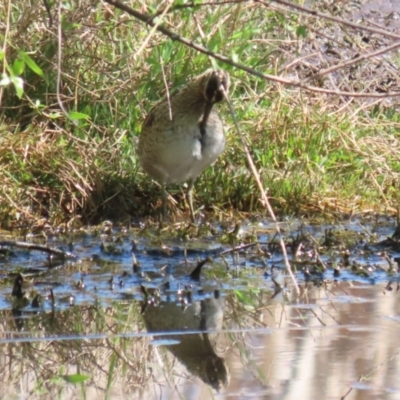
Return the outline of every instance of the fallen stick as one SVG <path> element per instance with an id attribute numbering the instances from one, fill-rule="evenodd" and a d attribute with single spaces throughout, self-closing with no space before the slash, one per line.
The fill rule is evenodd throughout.
<path id="1" fill-rule="evenodd" d="M 72 253 L 63 251 L 55 248 L 50 247 L 46 245 L 43 245 L 31 243 L 18 241 L 0 241 L 0 247 L 14 247 L 26 249 L 31 250 L 36 250 L 46 252 L 50 254 L 55 254 L 61 256 L 65 258 L 76 258 L 76 255 Z"/>

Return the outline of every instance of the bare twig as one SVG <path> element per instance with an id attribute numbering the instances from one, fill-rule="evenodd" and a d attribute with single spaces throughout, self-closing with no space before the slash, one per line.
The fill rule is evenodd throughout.
<path id="1" fill-rule="evenodd" d="M 261 181 L 260 176 L 256 168 L 250 153 L 245 139 L 241 132 L 237 119 L 230 101 L 225 92 L 225 96 L 239 137 L 245 152 L 248 163 L 249 163 L 250 169 L 255 179 L 260 192 L 263 204 L 267 209 L 269 214 L 274 222 L 277 233 L 279 236 L 279 241 L 283 256 L 285 266 L 288 273 L 292 281 L 297 295 L 299 295 L 300 291 L 295 277 L 292 271 L 290 263 L 287 254 L 286 248 L 281 232 L 277 219 L 268 199 L 266 192 Z"/>
<path id="2" fill-rule="evenodd" d="M 172 2 L 170 1 L 165 8 L 161 13 L 160 21 L 149 25 L 151 25 L 153 29 L 150 32 L 142 43 L 140 47 L 136 52 L 133 59 L 137 59 L 137 58 L 142 52 L 147 45 L 151 38 L 154 34 L 157 29 L 158 31 L 158 27 L 162 22 L 162 20 L 165 15 L 168 11 L 171 6 L 172 6 Z M 154 19 L 154 17 L 152 17 L 152 22 Z"/>
<path id="3" fill-rule="evenodd" d="M 11 13 L 11 9 L 12 5 L 11 4 L 11 0 L 8 0 L 7 5 L 7 17 L 5 31 L 3 35 L 4 38 L 2 47 L 3 59 L 2 75 L 5 75 L 7 63 L 6 58 L 6 52 L 8 40 L 8 37 L 10 29 Z M 0 108 L 1 106 L 4 89 L 4 87 L 0 86 Z"/>
<path id="4" fill-rule="evenodd" d="M 166 91 L 166 95 L 168 104 L 169 111 L 169 115 L 171 122 L 173 119 L 172 108 L 170 98 L 170 94 L 166 77 L 165 72 L 164 65 L 160 56 L 160 62 L 163 79 Z"/>
<path id="5" fill-rule="evenodd" d="M 227 250 L 221 251 L 218 255 L 220 256 L 238 251 L 244 250 L 248 248 L 253 247 L 259 244 L 258 242 L 252 242 L 254 243 L 242 244 L 240 245 Z"/>
<path id="6" fill-rule="evenodd" d="M 49 246 L 31 243 L 26 242 L 14 241 L 0 241 L 0 246 L 7 247 L 14 247 L 26 249 L 31 250 L 35 250 L 42 251 L 46 252 L 50 254 L 54 254 L 67 258 L 76 258 L 76 257 L 73 253 L 67 252 L 54 248 L 49 247 Z"/>
<path id="7" fill-rule="evenodd" d="M 173 12 L 179 10 L 190 8 L 198 8 L 206 6 L 218 6 L 232 4 L 246 3 L 249 0 L 229 0 L 221 1 L 217 0 L 219 1 L 209 2 L 198 3 L 180 4 L 176 5 L 170 8 L 167 5 L 168 10 L 167 11 L 168 13 Z M 163 8 L 162 10 L 158 11 L 150 17 L 153 19 L 157 17 L 162 14 L 166 14 L 165 13 Z"/>
<path id="8" fill-rule="evenodd" d="M 51 8 L 48 2 L 48 0 L 43 0 L 44 5 L 48 15 L 49 19 L 49 27 L 50 29 L 53 25 L 53 21 L 51 13 Z"/>
<path id="9" fill-rule="evenodd" d="M 68 112 L 65 108 L 60 94 L 61 86 L 61 79 L 62 57 L 62 43 L 63 45 L 62 36 L 62 4 L 61 0 L 59 0 L 58 9 L 58 29 L 57 33 L 58 41 L 57 66 L 57 83 L 56 90 L 57 100 L 61 110 L 66 117 L 70 119 Z"/>
<path id="10" fill-rule="evenodd" d="M 382 49 L 376 50 L 378 51 L 363 54 L 358 57 L 336 65 L 332 66 L 321 71 L 308 77 L 306 80 L 307 81 L 322 77 L 322 76 L 333 72 L 339 69 L 347 67 L 362 61 L 387 53 L 396 49 L 400 47 L 400 41 L 398 41 L 389 46 Z"/>

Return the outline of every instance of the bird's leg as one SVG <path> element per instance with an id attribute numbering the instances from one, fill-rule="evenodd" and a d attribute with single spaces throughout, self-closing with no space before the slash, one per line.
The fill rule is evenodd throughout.
<path id="1" fill-rule="evenodd" d="M 165 220 L 167 215 L 167 209 L 168 195 L 166 189 L 166 184 L 162 183 L 161 185 L 161 189 L 162 207 L 162 220 Z"/>
<path id="2" fill-rule="evenodd" d="M 188 182 L 187 195 L 187 199 L 189 204 L 190 214 L 191 219 L 192 223 L 195 223 L 194 213 L 193 202 L 193 193 L 194 179 L 190 179 Z"/>

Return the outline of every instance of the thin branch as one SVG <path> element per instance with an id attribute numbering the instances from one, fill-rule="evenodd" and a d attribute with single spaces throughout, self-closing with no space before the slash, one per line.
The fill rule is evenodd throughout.
<path id="1" fill-rule="evenodd" d="M 5 31 L 3 35 L 4 38 L 2 47 L 3 61 L 2 75 L 5 75 L 6 71 L 7 61 L 6 57 L 7 55 L 6 49 L 7 49 L 8 38 L 11 22 L 10 24 L 11 18 L 11 0 L 8 0 L 7 5 L 7 13 L 5 25 Z M 4 91 L 4 87 L 0 85 L 0 108 L 1 106 Z"/>
<path id="2" fill-rule="evenodd" d="M 69 119 L 68 113 L 64 106 L 60 93 L 61 87 L 61 79 L 62 57 L 62 43 L 63 45 L 62 36 L 62 7 L 61 0 L 59 0 L 58 9 L 58 22 L 57 37 L 58 41 L 57 64 L 57 81 L 56 90 L 57 100 L 61 110 L 65 116 Z"/>
<path id="3" fill-rule="evenodd" d="M 367 97 L 372 98 L 383 98 L 400 96 L 400 92 L 375 93 L 353 92 L 335 90 L 306 85 L 298 80 L 292 80 L 268 74 L 264 74 L 245 65 L 234 62 L 233 60 L 221 54 L 213 52 L 204 47 L 193 42 L 162 26 L 157 26 L 152 20 L 151 16 L 141 13 L 129 7 L 117 0 L 103 0 L 107 3 L 126 12 L 130 15 L 151 26 L 156 26 L 157 30 L 167 36 L 171 39 L 182 43 L 202 53 L 212 57 L 218 60 L 254 75 L 263 79 L 303 89 L 312 92 L 344 96 L 363 98 Z M 399 35 L 394 36 L 400 39 Z"/>
<path id="4" fill-rule="evenodd" d="M 76 257 L 73 253 L 67 252 L 54 248 L 49 247 L 49 246 L 31 243 L 26 242 L 14 241 L 0 241 L 0 247 L 14 247 L 26 249 L 31 250 L 35 250 L 42 251 L 46 252 L 50 254 L 55 254 L 61 256 L 65 258 L 76 258 Z"/>
<path id="5" fill-rule="evenodd" d="M 173 118 L 172 107 L 170 98 L 170 94 L 166 77 L 165 73 L 164 64 L 160 56 L 160 63 L 163 79 L 166 91 L 166 96 L 168 104 L 169 114 L 170 119 L 172 122 Z"/>
<path id="6" fill-rule="evenodd" d="M 172 5 L 172 4 L 171 0 L 170 2 L 161 13 L 161 17 L 159 18 L 159 22 L 155 22 L 152 26 L 152 29 L 145 39 L 142 43 L 140 47 L 134 55 L 134 59 L 136 59 L 140 55 L 147 45 L 151 38 L 154 34 L 157 29 L 158 31 L 158 27 L 163 21 L 164 16 L 166 15 L 169 9 Z M 154 17 L 152 17 L 153 21 Z"/>
<path id="7" fill-rule="evenodd" d="M 400 41 L 391 45 L 379 50 L 361 55 L 360 56 L 350 60 L 325 69 L 319 72 L 308 77 L 306 81 L 312 80 L 316 78 L 320 78 L 322 76 L 333 72 L 337 70 L 357 63 L 386 53 L 394 50 L 400 47 Z"/>
<path id="8" fill-rule="evenodd" d="M 245 3 L 249 1 L 247 0 L 228 0 L 224 1 L 207 2 L 199 3 L 179 4 L 169 8 L 167 5 L 168 11 L 167 9 L 167 13 L 170 13 L 178 10 L 190 8 L 198 8 L 206 6 L 218 6 L 232 4 L 236 4 Z M 159 10 L 150 17 L 153 19 L 164 13 L 164 9 Z"/>
<path id="9" fill-rule="evenodd" d="M 43 0 L 44 5 L 49 18 L 49 27 L 50 29 L 53 25 L 53 19 L 51 13 L 51 8 L 48 2 L 48 0 Z"/>
<path id="10" fill-rule="evenodd" d="M 285 265 L 288 272 L 293 282 L 297 295 L 301 294 L 300 293 L 298 285 L 294 275 L 293 274 L 291 268 L 290 263 L 287 256 L 286 247 L 283 240 L 278 223 L 275 216 L 274 212 L 270 204 L 262 183 L 258 172 L 256 168 L 252 157 L 249 150 L 245 139 L 241 131 L 234 111 L 230 100 L 225 90 L 221 87 L 228 105 L 234 124 L 242 145 L 243 146 L 250 169 L 256 181 L 258 187 L 261 194 L 263 204 L 267 208 L 269 213 L 271 217 L 275 223 L 277 232 L 280 236 L 280 244 L 282 251 Z M 196 19 L 195 19 L 199 32 L 200 36 L 204 44 L 204 33 L 201 28 Z"/>
<path id="11" fill-rule="evenodd" d="M 228 99 L 227 93 L 224 93 L 234 122 L 235 127 L 242 145 L 244 149 L 246 157 L 252 173 L 256 181 L 259 190 L 261 194 L 262 202 L 265 208 L 267 208 L 268 212 L 275 224 L 275 228 L 279 237 L 279 241 L 283 256 L 285 266 L 288 273 L 292 281 L 297 295 L 300 296 L 300 290 L 295 277 L 293 273 L 291 268 L 282 234 L 276 217 L 263 186 L 260 176 L 256 168 L 249 150 L 245 139 L 241 131 L 234 111 L 229 98 Z"/>
<path id="12" fill-rule="evenodd" d="M 78 126 L 78 121 L 72 119 L 64 105 L 64 104 L 61 98 L 61 83 L 62 61 L 62 47 L 63 43 L 62 28 L 62 0 L 59 0 L 58 9 L 58 16 L 57 39 L 58 46 L 57 57 L 57 80 L 56 93 L 57 101 L 63 114 L 64 114 L 66 118 L 70 120 L 74 125 Z"/>
<path id="13" fill-rule="evenodd" d="M 252 242 L 254 243 L 242 244 L 241 245 L 231 248 L 233 249 L 228 249 L 220 252 L 218 255 L 221 256 L 227 254 L 244 250 L 248 248 L 253 247 L 259 244 L 258 242 Z"/>

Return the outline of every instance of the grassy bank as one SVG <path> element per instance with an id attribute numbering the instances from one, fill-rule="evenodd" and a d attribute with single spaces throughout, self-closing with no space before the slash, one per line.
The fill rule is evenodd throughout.
<path id="1" fill-rule="evenodd" d="M 179 87 L 189 78 L 212 66 L 207 57 L 150 29 L 123 12 L 107 4 L 84 2 L 66 4 L 62 11 L 62 36 L 58 38 L 56 5 L 48 13 L 43 5 L 12 0 L 0 8 L 0 42 L 5 42 L 1 55 L 3 78 L 1 89 L 0 132 L 0 223 L 3 227 L 48 222 L 54 224 L 149 215 L 155 215 L 159 202 L 159 188 L 138 167 L 135 150 L 143 119 L 152 106 L 166 95 L 165 81 L 171 90 Z M 257 167 L 274 206 L 280 213 L 354 213 L 369 209 L 394 212 L 397 208 L 400 165 L 398 157 L 400 144 L 396 99 L 373 100 L 313 93 L 259 79 L 239 69 L 219 63 L 219 67 L 229 70 L 232 82 L 231 98 L 233 106 Z M 368 43 L 362 39 L 365 32 L 354 31 L 350 37 L 334 24 L 289 11 L 275 3 L 269 7 L 255 3 L 239 2 L 235 4 L 171 9 L 163 18 L 163 24 L 181 35 L 264 73 L 305 79 L 317 68 L 326 68 L 328 57 L 318 64 L 313 57 L 316 49 L 325 48 L 326 35 L 334 35 L 328 42 L 340 56 L 328 60 L 333 64 L 361 52 L 387 45 L 376 41 L 376 35 L 370 34 Z M 209 210 L 262 212 L 256 185 L 246 165 L 245 157 L 226 104 L 218 106 L 227 125 L 228 143 L 224 155 L 200 177 L 196 185 L 195 202 Z M 322 87 L 351 91 L 382 91 L 383 82 L 388 87 L 386 70 L 374 75 L 375 61 L 368 61 L 338 71 L 313 83 Z M 175 186 L 168 190 L 178 203 L 170 205 L 178 212 L 185 209 L 182 186 Z M 129 1 L 132 8 L 151 14 L 162 9 L 156 2 L 146 9 L 140 2 Z M 57 98 L 57 72 L 61 64 L 60 98 L 70 117 L 62 111 Z M 62 43 L 62 55 L 59 61 L 57 50 L 60 39 Z M 342 10 L 344 18 L 348 18 L 352 10 Z"/>

